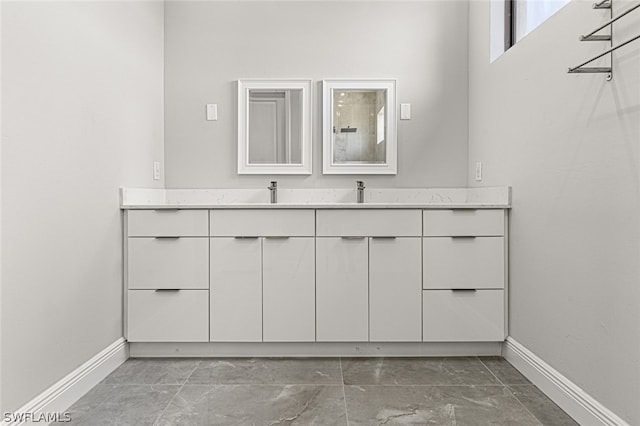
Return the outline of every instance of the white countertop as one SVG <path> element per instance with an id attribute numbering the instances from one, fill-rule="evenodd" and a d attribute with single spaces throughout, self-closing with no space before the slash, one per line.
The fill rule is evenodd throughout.
<path id="1" fill-rule="evenodd" d="M 323 209 L 412 208 L 435 209 L 467 208 L 471 209 L 488 208 L 511 208 L 511 187 L 500 187 L 468 188 L 365 188 L 365 203 L 356 203 L 356 189 L 334 188 L 278 188 L 278 203 L 272 205 L 269 201 L 269 192 L 266 188 L 254 189 L 166 189 L 120 188 L 121 209 L 245 209 L 249 208 L 272 209 L 297 209 L 308 208 Z"/>

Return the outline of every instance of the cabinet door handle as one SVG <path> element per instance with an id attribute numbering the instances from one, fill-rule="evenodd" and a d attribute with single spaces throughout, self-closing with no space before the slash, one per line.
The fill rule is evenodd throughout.
<path id="1" fill-rule="evenodd" d="M 291 237 L 287 236 L 267 236 L 264 238 L 269 239 L 288 239 Z"/>
<path id="2" fill-rule="evenodd" d="M 474 289 L 461 288 L 457 288 L 455 289 L 451 289 L 452 292 L 475 292 L 478 290 Z"/>
<path id="3" fill-rule="evenodd" d="M 171 288 L 173 289 L 156 289 L 155 292 L 178 292 L 181 290 L 179 289 L 175 289 Z"/>
<path id="4" fill-rule="evenodd" d="M 395 239 L 398 237 L 392 236 L 375 236 L 371 238 L 375 239 Z"/>
<path id="5" fill-rule="evenodd" d="M 242 239 L 240 240 L 249 239 L 257 239 L 260 237 L 256 236 L 235 236 L 234 239 Z"/>
<path id="6" fill-rule="evenodd" d="M 177 240 L 181 238 L 182 237 L 176 236 L 157 236 L 153 238 L 155 239 L 164 240 Z"/>
<path id="7" fill-rule="evenodd" d="M 358 240 L 363 239 L 366 237 L 362 236 L 343 236 L 340 238 L 347 240 Z"/>
<path id="8" fill-rule="evenodd" d="M 476 237 L 477 236 L 469 235 L 458 235 L 456 236 L 451 236 L 452 239 L 475 239 Z"/>

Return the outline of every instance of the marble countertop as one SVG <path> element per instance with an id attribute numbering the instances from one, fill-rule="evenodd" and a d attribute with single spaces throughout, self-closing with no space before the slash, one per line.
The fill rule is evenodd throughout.
<path id="1" fill-rule="evenodd" d="M 466 208 L 470 209 L 489 208 L 511 208 L 511 187 L 457 188 L 365 188 L 365 203 L 356 203 L 356 190 L 341 188 L 278 188 L 278 203 L 274 204 L 269 203 L 270 192 L 265 188 L 255 189 L 166 189 L 120 188 L 120 204 L 122 209 L 246 209 L 250 208 L 271 209 L 301 209 L 305 208 L 324 209 L 410 208 L 439 209 Z"/>

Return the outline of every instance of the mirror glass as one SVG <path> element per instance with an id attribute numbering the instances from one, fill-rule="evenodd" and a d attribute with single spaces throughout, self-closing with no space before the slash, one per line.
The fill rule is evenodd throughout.
<path id="1" fill-rule="evenodd" d="M 386 141 L 385 116 L 386 90 L 333 90 L 333 124 L 332 128 L 333 136 L 333 164 L 359 163 L 372 164 L 382 164 L 386 162 Z"/>
<path id="2" fill-rule="evenodd" d="M 311 174 L 311 127 L 310 80 L 238 80 L 238 174 Z"/>
<path id="3" fill-rule="evenodd" d="M 249 155 L 249 164 L 302 164 L 302 89 L 281 89 L 277 90 L 249 89 L 248 133 Z"/>
<path id="4" fill-rule="evenodd" d="M 323 85 L 323 174 L 396 174 L 395 85 L 395 80 L 324 80 Z"/>

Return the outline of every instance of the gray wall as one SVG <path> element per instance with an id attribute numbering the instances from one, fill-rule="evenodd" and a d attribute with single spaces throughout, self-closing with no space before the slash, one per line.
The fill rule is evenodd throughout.
<path id="1" fill-rule="evenodd" d="M 152 186 L 152 160 L 163 160 L 163 3 L 89 2 L 2 2 L 2 189 L 2 298 L 1 314 L 2 412 L 15 410 L 122 336 L 122 270 L 121 219 L 118 196 L 118 186 Z"/>
<path id="2" fill-rule="evenodd" d="M 640 219 L 640 41 L 621 49 L 614 55 L 614 81 L 606 82 L 603 75 L 568 75 L 565 70 L 606 49 L 606 43 L 578 42 L 578 35 L 586 33 L 607 19 L 607 12 L 592 10 L 590 1 L 573 1 L 493 63 L 489 63 L 489 1 L 471 1 L 470 6 L 470 125 L 469 162 L 471 171 L 476 161 L 484 161 L 484 185 L 512 185 L 514 198 L 511 216 L 510 303 L 510 335 L 631 424 L 640 424 L 640 334 Z M 640 14 L 635 12 L 615 25 L 614 41 L 619 42 L 638 33 Z M 628 8 L 633 1 L 615 0 L 615 13 Z"/>
<path id="3" fill-rule="evenodd" d="M 457 1 L 391 2 L 167 2 L 165 12 L 165 129 L 166 183 L 169 188 L 217 188 L 250 186 L 265 187 L 273 176 L 237 176 L 237 109 L 235 80 L 243 78 L 338 78 L 398 78 L 398 103 L 412 103 L 413 120 L 399 121 L 398 132 L 399 156 L 398 175 L 394 177 L 366 177 L 368 186 L 462 186 L 466 185 L 467 153 L 467 3 Z M 313 176 L 276 177 L 283 187 L 314 187 L 355 186 L 355 176 L 321 176 L 321 86 L 316 83 L 314 89 Z M 206 103 L 218 103 L 219 122 L 205 122 Z"/>

